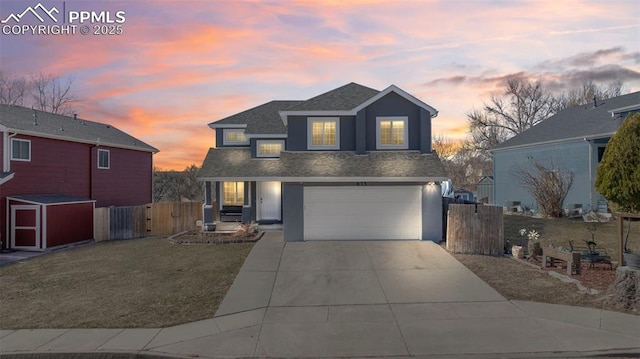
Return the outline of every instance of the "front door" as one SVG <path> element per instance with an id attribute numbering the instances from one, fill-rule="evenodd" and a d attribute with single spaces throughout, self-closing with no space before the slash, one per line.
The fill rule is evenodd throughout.
<path id="1" fill-rule="evenodd" d="M 11 247 L 16 249 L 29 250 L 42 250 L 42 245 L 40 235 L 40 206 L 34 205 L 11 205 Z"/>
<path id="2" fill-rule="evenodd" d="M 271 181 L 273 182 L 258 182 L 257 194 L 258 208 L 257 214 L 258 220 L 281 221 L 281 182 Z"/>

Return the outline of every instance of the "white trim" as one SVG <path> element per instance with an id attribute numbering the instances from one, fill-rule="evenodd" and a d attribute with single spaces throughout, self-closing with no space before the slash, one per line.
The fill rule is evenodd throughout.
<path id="1" fill-rule="evenodd" d="M 42 210 L 41 229 L 41 248 L 46 250 L 47 246 L 47 206 L 41 206 Z"/>
<path id="2" fill-rule="evenodd" d="M 245 129 L 247 128 L 247 124 L 228 124 L 213 122 L 208 124 L 209 127 L 213 129 L 222 129 L 226 128 L 233 129 Z"/>
<path id="3" fill-rule="evenodd" d="M 614 109 L 607 111 L 610 112 L 612 115 L 613 118 L 615 116 L 615 114 L 627 111 L 638 109 L 640 109 L 640 103 L 636 104 Z"/>
<path id="4" fill-rule="evenodd" d="M 409 149 L 408 127 L 409 125 L 408 121 L 408 117 L 404 116 L 381 116 L 376 118 L 376 149 Z M 404 122 L 403 129 L 404 142 L 402 145 L 386 144 L 382 144 L 381 141 L 380 125 L 382 121 L 390 121 L 392 123 L 399 120 Z M 391 138 L 393 139 L 394 130 L 392 124 L 391 131 Z"/>
<path id="5" fill-rule="evenodd" d="M 227 139 L 227 134 L 232 133 L 240 133 L 244 135 L 245 130 L 244 129 L 236 128 L 230 129 L 232 128 L 224 128 L 226 129 L 222 129 L 222 137 L 223 145 L 248 145 L 251 141 L 245 136 L 246 141 L 231 141 Z"/>
<path id="6" fill-rule="evenodd" d="M 430 112 L 431 118 L 435 118 L 438 114 L 438 111 L 417 98 L 394 85 L 392 85 L 377 94 L 351 110 L 329 111 L 325 110 L 321 111 L 279 111 L 279 114 L 285 126 L 287 126 L 288 116 L 355 116 L 358 112 L 391 92 L 394 92 L 414 104 Z"/>
<path id="7" fill-rule="evenodd" d="M 10 209 L 10 224 L 9 228 L 11 232 L 10 238 L 11 238 L 11 248 L 29 250 L 36 250 L 41 251 L 43 248 L 41 243 L 41 239 L 40 232 L 41 232 L 40 223 L 41 218 L 40 215 L 40 206 L 36 205 L 14 205 L 10 206 L 8 205 L 9 201 L 7 199 L 7 204 Z M 16 229 L 34 230 L 36 232 L 35 239 L 35 246 L 17 246 L 15 243 L 15 233 Z M 34 210 L 36 215 L 35 216 L 35 227 L 25 226 L 17 227 L 15 222 L 16 220 L 16 216 L 15 214 L 16 210 Z"/>
<path id="8" fill-rule="evenodd" d="M 66 141 L 71 142 L 98 145 L 117 148 L 134 150 L 139 151 L 146 152 L 155 153 L 159 152 L 159 150 L 148 145 L 144 148 L 139 147 L 120 144 L 116 144 L 108 142 L 104 142 L 99 139 L 95 140 L 90 140 L 80 139 L 72 137 L 55 135 L 17 129 L 9 128 L 8 127 L 7 131 L 29 136 L 43 138 L 53 139 Z"/>
<path id="9" fill-rule="evenodd" d="M 340 117 L 307 117 L 307 150 L 340 150 Z M 315 122 L 334 122 L 336 131 L 335 136 L 335 145 L 313 145 L 312 142 L 313 135 L 312 134 L 312 124 Z M 324 138 L 324 131 L 323 136 Z"/>
<path id="10" fill-rule="evenodd" d="M 70 202 L 63 202 L 47 203 L 30 200 L 17 197 L 8 196 L 6 197 L 7 201 L 11 200 L 43 206 L 65 205 L 74 204 L 89 203 L 93 202 L 95 208 L 95 204 L 96 200 L 89 199 Z"/>
<path id="11" fill-rule="evenodd" d="M 261 158 L 279 158 L 282 151 L 285 150 L 285 141 L 283 140 L 256 140 L 256 157 Z M 263 144 L 279 144 L 281 145 L 281 149 L 279 153 L 275 154 L 261 154 L 260 151 L 260 145 Z"/>
<path id="12" fill-rule="evenodd" d="M 11 173 L 5 177 L 1 178 L 0 179 L 0 185 L 1 185 L 7 182 L 12 179 L 13 179 L 15 173 Z"/>
<path id="13" fill-rule="evenodd" d="M 98 149 L 97 152 L 97 168 L 100 169 L 110 169 L 110 151 L 105 149 Z M 100 153 L 102 152 L 106 152 L 107 154 L 107 162 L 108 162 L 106 167 L 101 166 L 100 163 Z"/>
<path id="14" fill-rule="evenodd" d="M 10 157 L 11 161 L 27 162 L 31 162 L 32 152 L 31 150 L 32 148 L 31 140 L 19 138 L 11 138 L 10 141 Z M 16 158 L 14 158 L 13 149 L 13 145 L 14 141 L 19 142 L 26 142 L 29 144 L 28 155 L 28 159 Z"/>
<path id="15" fill-rule="evenodd" d="M 288 138 L 288 134 L 245 134 L 245 136 L 249 139 L 276 139 L 284 139 Z"/>
<path id="16" fill-rule="evenodd" d="M 604 133 L 586 136 L 581 136 L 554 140 L 539 142 L 517 145 L 506 147 L 500 148 L 496 148 L 489 150 L 490 153 L 499 152 L 506 150 L 518 149 L 537 146 L 542 145 L 554 144 L 558 143 L 578 141 L 591 140 L 609 137 L 614 136 L 615 132 L 609 133 Z"/>
<path id="17" fill-rule="evenodd" d="M 354 114 L 373 103 L 377 101 L 391 92 L 394 92 L 414 104 L 420 107 L 425 109 L 430 112 L 432 118 L 437 116 L 438 112 L 436 109 L 430 106 L 417 98 L 394 85 L 391 85 L 376 95 L 364 102 L 352 110 Z"/>
<path id="18" fill-rule="evenodd" d="M 374 182 L 396 182 L 400 183 L 407 182 L 442 182 L 449 179 L 446 177 L 279 177 L 275 176 L 271 177 L 266 176 L 264 177 L 199 177 L 198 181 L 207 181 L 230 182 L 279 181 L 284 183 L 291 182 Z"/>

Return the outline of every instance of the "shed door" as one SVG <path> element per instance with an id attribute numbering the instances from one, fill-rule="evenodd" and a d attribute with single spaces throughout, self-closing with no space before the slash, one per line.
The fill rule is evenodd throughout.
<path id="1" fill-rule="evenodd" d="M 34 205 L 11 205 L 11 248 L 29 250 L 38 250 L 42 249 L 40 234 L 40 206 Z"/>
<path id="2" fill-rule="evenodd" d="M 319 186 L 319 187 L 304 187 L 304 240 L 392 240 L 397 239 L 416 240 L 421 238 L 422 226 L 421 216 L 422 212 L 420 186 Z"/>

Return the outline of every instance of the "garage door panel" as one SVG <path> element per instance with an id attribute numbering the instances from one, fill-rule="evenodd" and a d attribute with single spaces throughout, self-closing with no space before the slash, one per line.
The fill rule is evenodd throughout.
<path id="1" fill-rule="evenodd" d="M 349 187 L 306 187 L 304 194 L 304 232 L 305 240 L 345 240 L 390 239 L 419 239 L 421 235 L 421 195 L 420 186 L 383 186 Z"/>

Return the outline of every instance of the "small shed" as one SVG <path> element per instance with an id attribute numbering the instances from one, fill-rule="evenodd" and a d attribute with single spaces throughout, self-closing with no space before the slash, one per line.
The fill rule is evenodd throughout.
<path id="1" fill-rule="evenodd" d="M 483 176 L 477 184 L 477 197 L 479 202 L 492 205 L 494 203 L 493 192 L 494 184 L 494 180 L 492 176 Z"/>
<path id="2" fill-rule="evenodd" d="M 31 251 L 43 251 L 77 242 L 94 239 L 94 212 L 95 204 L 94 200 L 64 195 L 30 195 L 28 196 L 15 196 L 7 197 L 7 206 L 8 236 L 10 243 L 10 248 Z"/>

